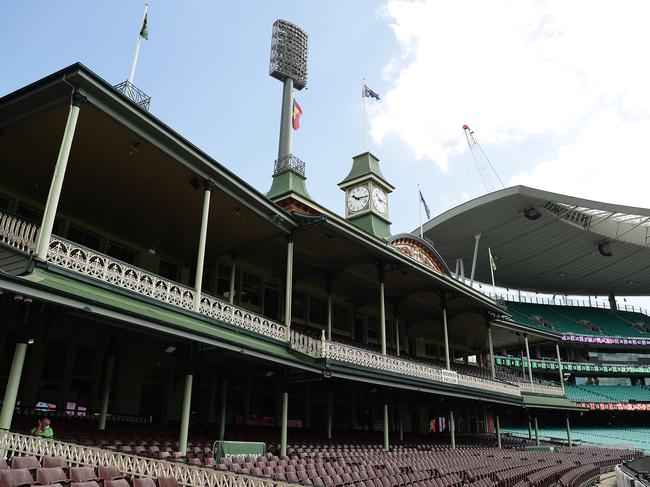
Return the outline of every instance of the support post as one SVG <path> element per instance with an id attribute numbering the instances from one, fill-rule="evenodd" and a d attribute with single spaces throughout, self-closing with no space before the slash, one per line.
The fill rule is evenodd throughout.
<path id="1" fill-rule="evenodd" d="M 400 346 L 400 338 L 399 315 L 399 303 L 396 299 L 393 304 L 393 308 L 395 323 L 395 340 L 396 354 L 398 357 L 401 355 Z"/>
<path id="2" fill-rule="evenodd" d="M 498 415 L 496 415 L 495 418 L 496 437 L 497 441 L 497 448 L 501 449 L 502 447 L 501 436 L 500 419 Z"/>
<path id="3" fill-rule="evenodd" d="M 531 441 L 533 437 L 532 434 L 532 430 L 531 419 L 529 416 L 528 421 L 528 432 L 529 438 Z"/>
<path id="4" fill-rule="evenodd" d="M 282 395 L 281 415 L 280 442 L 280 458 L 285 457 L 287 452 L 287 439 L 288 417 L 288 385 L 286 379 L 283 384 Z"/>
<path id="5" fill-rule="evenodd" d="M 333 307 L 332 296 L 332 281 L 331 277 L 328 277 L 327 286 L 327 340 L 331 342 L 332 336 Z"/>
<path id="6" fill-rule="evenodd" d="M 563 373 L 563 367 L 560 354 L 559 343 L 556 342 L 556 351 L 558 366 L 559 375 L 560 379 L 560 383 L 564 394 L 565 391 L 565 387 Z"/>
<path id="7" fill-rule="evenodd" d="M 180 425 L 179 451 L 183 457 L 187 452 L 187 448 L 189 428 L 189 423 L 191 411 L 192 384 L 193 380 L 193 375 L 190 373 L 185 376 L 184 381 L 184 391 Z"/>
<path id="8" fill-rule="evenodd" d="M 401 444 L 404 440 L 403 420 L 402 409 L 403 403 L 399 405 L 398 414 L 398 422 L 399 440 Z"/>
<path id="9" fill-rule="evenodd" d="M 379 293 L 380 315 L 380 329 L 381 351 L 382 355 L 386 355 L 387 351 L 386 336 L 386 324 L 385 301 L 384 272 L 383 263 L 379 267 Z"/>
<path id="10" fill-rule="evenodd" d="M 455 426 L 454 413 L 452 408 L 451 410 L 450 408 L 449 415 L 449 425 L 451 444 L 451 449 L 454 450 L 456 449 Z"/>
<path id="11" fill-rule="evenodd" d="M 86 99 L 76 88 L 72 94 L 70 107 L 64 131 L 62 140 L 50 186 L 48 197 L 46 201 L 43 219 L 39 232 L 35 253 L 38 258 L 45 260 L 49 249 L 49 244 L 57 211 L 70 152 L 78 119 L 80 108 Z"/>
<path id="12" fill-rule="evenodd" d="M 569 414 L 567 414 L 566 417 L 566 428 L 568 447 L 571 448 L 572 446 L 572 436 L 571 432 Z"/>
<path id="13" fill-rule="evenodd" d="M 449 370 L 451 369 L 450 362 L 451 362 L 450 357 L 450 351 L 448 334 L 448 330 L 447 317 L 445 305 L 443 299 L 443 330 L 445 350 L 445 359 L 446 369 Z"/>
<path id="14" fill-rule="evenodd" d="M 195 289 L 193 304 L 193 311 L 199 311 L 201 300 L 204 263 L 208 224 L 211 193 L 215 186 L 212 181 L 206 180 L 204 184 L 205 188 L 201 222 L 198 247 L 194 289 Z"/>
<path id="15" fill-rule="evenodd" d="M 114 367 L 115 357 L 112 355 L 107 359 L 103 386 L 101 408 L 98 428 L 100 431 L 104 431 L 106 427 L 107 414 L 110 397 L 112 379 Z"/>
<path id="16" fill-rule="evenodd" d="M 328 391 L 327 400 L 327 415 L 326 434 L 326 438 L 331 441 L 332 437 L 333 417 L 333 394 L 330 386 Z"/>
<path id="17" fill-rule="evenodd" d="M 490 324 L 488 324 L 488 341 L 489 351 L 490 369 L 490 373 L 492 380 L 496 380 L 496 369 L 495 358 L 494 354 L 493 341 L 492 328 Z"/>
<path id="18" fill-rule="evenodd" d="M 384 450 L 389 452 L 389 417 L 388 404 L 384 402 L 383 409 L 383 442 Z"/>
<path id="19" fill-rule="evenodd" d="M 286 77 L 283 81 L 283 91 L 281 117 L 280 130 L 280 135 L 278 155 L 278 160 L 292 153 L 292 122 L 293 100 L 293 79 L 290 77 Z"/>
<path id="20" fill-rule="evenodd" d="M 234 305 L 235 291 L 236 272 L 237 260 L 237 255 L 232 253 L 231 258 L 231 273 L 230 277 L 229 298 L 229 303 Z"/>
<path id="21" fill-rule="evenodd" d="M 20 342 L 16 344 L 9 376 L 6 387 L 2 408 L 0 412 L 0 429 L 6 430 L 10 429 L 13 416 L 16 404 L 16 400 L 23 368 L 27 347 L 27 343 Z"/>
<path id="22" fill-rule="evenodd" d="M 219 430 L 219 440 L 223 441 L 225 437 L 225 428 L 226 422 L 227 404 L 228 378 L 225 374 L 222 380 L 221 395 L 220 415 Z"/>
<path id="23" fill-rule="evenodd" d="M 528 373 L 530 384 L 533 385 L 533 381 L 532 370 L 530 354 L 529 345 L 527 335 L 524 335 L 526 354 Z"/>
<path id="24" fill-rule="evenodd" d="M 479 243 L 482 233 L 474 234 L 475 242 L 473 257 L 470 279 L 470 287 L 473 287 L 475 272 L 477 260 L 478 249 L 479 247 Z"/>
<path id="25" fill-rule="evenodd" d="M 536 446 L 539 446 L 540 444 L 539 435 L 538 424 L 538 420 L 536 415 L 533 419 L 534 423 L 534 427 L 535 439 Z"/>
<path id="26" fill-rule="evenodd" d="M 292 316 L 292 298 L 293 276 L 293 249 L 294 245 L 293 234 L 290 234 L 288 238 L 287 250 L 286 273 L 285 303 L 285 324 L 286 334 L 285 338 L 288 342 L 290 339 L 290 331 Z"/>

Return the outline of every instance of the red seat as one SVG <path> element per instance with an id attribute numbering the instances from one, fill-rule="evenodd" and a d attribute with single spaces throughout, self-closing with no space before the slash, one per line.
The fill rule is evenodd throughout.
<path id="1" fill-rule="evenodd" d="M 95 481 L 95 482 L 99 480 L 94 471 L 91 467 L 71 467 L 70 472 L 70 478 L 73 483 L 83 483 Z M 89 485 L 84 487 L 90 487 Z"/>
<path id="2" fill-rule="evenodd" d="M 172 477 L 158 477 L 158 483 L 159 487 L 180 487 L 180 485 L 176 478 Z"/>
<path id="3" fill-rule="evenodd" d="M 99 487 L 99 485 L 97 481 L 87 481 L 83 482 L 72 482 L 69 487 Z"/>
<path id="4" fill-rule="evenodd" d="M 97 467 L 98 478 L 102 480 L 115 480 L 124 478 L 124 476 L 118 468 L 114 466 L 102 466 Z"/>
<path id="5" fill-rule="evenodd" d="M 0 487 L 11 487 L 28 486 L 33 484 L 34 480 L 29 470 L 25 468 L 16 469 L 0 470 Z"/>
<path id="6" fill-rule="evenodd" d="M 41 467 L 40 463 L 35 456 L 13 456 L 11 462 L 11 469 L 27 469 L 31 471 L 37 469 Z"/>
<path id="7" fill-rule="evenodd" d="M 147 477 L 143 477 L 145 478 L 135 478 L 133 481 L 133 487 L 157 487 L 156 483 L 154 479 Z"/>
<path id="8" fill-rule="evenodd" d="M 69 481 L 68 477 L 61 467 L 44 467 L 36 470 L 36 482 L 39 484 L 44 485 L 60 483 L 68 483 Z"/>
<path id="9" fill-rule="evenodd" d="M 121 479 L 107 480 L 104 481 L 104 487 L 130 487 L 130 486 L 126 479 L 122 478 Z"/>

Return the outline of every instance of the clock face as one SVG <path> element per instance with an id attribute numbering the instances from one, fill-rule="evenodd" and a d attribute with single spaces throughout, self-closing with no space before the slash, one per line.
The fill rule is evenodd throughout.
<path id="1" fill-rule="evenodd" d="M 377 187 L 373 187 L 372 192 L 372 201 L 375 208 L 378 212 L 382 214 L 386 214 L 387 210 L 387 196 L 385 192 L 381 188 Z"/>
<path id="2" fill-rule="evenodd" d="M 357 212 L 362 210 L 367 207 L 369 200 L 370 195 L 369 190 L 367 186 L 357 186 L 349 191 L 348 196 L 347 202 L 347 206 L 350 212 Z"/>

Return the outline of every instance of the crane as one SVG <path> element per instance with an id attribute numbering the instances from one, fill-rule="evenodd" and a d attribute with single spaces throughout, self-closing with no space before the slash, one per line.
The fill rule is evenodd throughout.
<path id="1" fill-rule="evenodd" d="M 474 132 L 466 123 L 463 127 L 464 132 L 471 153 L 484 186 L 486 193 L 489 193 L 499 189 L 503 189 L 505 186 L 485 153 L 475 137 Z M 492 175 L 493 173 L 498 183 L 498 187 Z"/>

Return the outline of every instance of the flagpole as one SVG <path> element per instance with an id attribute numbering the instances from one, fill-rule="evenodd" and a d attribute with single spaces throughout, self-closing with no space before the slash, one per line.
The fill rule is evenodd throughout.
<path id="1" fill-rule="evenodd" d="M 142 26 L 146 18 L 148 9 L 148 4 L 145 4 L 144 12 L 141 24 L 140 25 L 140 30 L 138 31 L 138 35 L 131 69 L 128 81 L 129 84 L 133 84 L 136 68 L 138 60 L 139 52 L 142 39 L 141 32 Z"/>
<path id="2" fill-rule="evenodd" d="M 420 238 L 423 238 L 423 234 L 422 213 L 422 198 L 421 194 L 420 185 L 418 183 L 418 192 L 419 212 L 420 233 Z"/>
<path id="3" fill-rule="evenodd" d="M 366 120 L 366 102 L 365 89 L 366 83 L 365 78 L 363 78 L 362 91 L 362 99 L 363 121 L 363 125 L 364 147 L 364 152 L 368 151 L 367 139 Z"/>
<path id="4" fill-rule="evenodd" d="M 494 278 L 494 261 L 493 257 L 491 253 L 491 249 L 489 248 L 488 247 L 489 259 L 489 263 L 491 275 L 492 284 L 494 299 L 496 299 L 495 279 Z"/>

